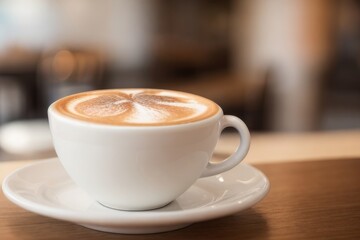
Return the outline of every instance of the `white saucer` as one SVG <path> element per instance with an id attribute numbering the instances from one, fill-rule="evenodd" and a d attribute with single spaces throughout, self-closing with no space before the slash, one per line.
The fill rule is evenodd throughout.
<path id="1" fill-rule="evenodd" d="M 269 181 L 260 171 L 253 167 L 242 163 L 228 172 L 211 177 L 199 179 L 195 184 L 176 200 L 163 208 L 149 211 L 122 211 L 110 209 L 100 205 L 75 185 L 66 173 L 58 159 L 50 159 L 18 169 L 8 176 L 3 182 L 2 186 L 4 194 L 14 203 L 27 210 L 45 216 L 76 223 L 92 229 L 108 232 L 133 234 L 163 232 L 178 229 L 197 222 L 213 219 L 230 215 L 250 207 L 260 201 L 267 193 L 269 189 Z"/>

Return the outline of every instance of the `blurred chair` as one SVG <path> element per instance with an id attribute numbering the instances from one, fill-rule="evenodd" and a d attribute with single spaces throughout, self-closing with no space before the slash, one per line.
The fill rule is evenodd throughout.
<path id="1" fill-rule="evenodd" d="M 40 97 L 42 105 L 41 107 L 44 114 L 49 105 L 56 100 L 62 97 L 79 92 L 95 89 L 99 89 L 104 87 L 104 75 L 105 63 L 104 56 L 98 52 L 90 50 L 81 50 L 77 49 L 63 48 L 63 49 L 45 53 L 40 60 L 38 68 L 38 87 L 40 90 L 39 99 Z"/>
<path id="2" fill-rule="evenodd" d="M 36 66 L 39 56 L 36 52 L 14 45 L 8 48 L 0 54 L 0 124 L 13 120 L 28 118 L 31 118 L 35 116 L 36 100 L 37 89 L 36 88 Z"/>

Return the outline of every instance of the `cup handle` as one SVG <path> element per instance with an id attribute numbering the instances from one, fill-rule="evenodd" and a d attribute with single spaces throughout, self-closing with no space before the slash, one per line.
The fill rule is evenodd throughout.
<path id="1" fill-rule="evenodd" d="M 223 161 L 219 163 L 212 163 L 210 161 L 200 177 L 206 177 L 218 174 L 229 170 L 239 164 L 245 157 L 249 149 L 250 145 L 250 134 L 248 129 L 244 122 L 240 119 L 234 116 L 228 115 L 224 115 L 220 121 L 220 129 L 221 133 L 226 127 L 231 127 L 235 128 L 238 132 L 240 137 L 240 144 L 232 155 Z"/>

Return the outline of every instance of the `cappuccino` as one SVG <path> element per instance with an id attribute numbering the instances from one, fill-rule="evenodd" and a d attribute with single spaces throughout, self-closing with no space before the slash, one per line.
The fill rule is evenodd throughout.
<path id="1" fill-rule="evenodd" d="M 111 89 L 107 90 L 100 90 L 87 92 L 76 94 L 60 99 L 54 104 L 54 108 L 60 113 L 66 116 L 76 119 L 88 122 L 113 125 L 128 126 L 150 126 L 171 125 L 187 123 L 203 120 L 216 114 L 220 109 L 218 105 L 210 100 L 196 95 L 176 91 L 152 89 Z"/>
<path id="2" fill-rule="evenodd" d="M 213 176 L 233 168 L 243 160 L 249 148 L 250 140 L 250 135 L 246 126 L 240 119 L 234 116 L 223 115 L 221 108 L 215 103 L 207 99 L 191 94 L 168 90 L 142 89 L 108 89 L 81 93 L 62 98 L 51 105 L 48 110 L 49 122 L 55 149 L 61 163 L 75 183 L 82 188 L 95 200 L 107 207 L 124 210 L 149 210 L 164 206 L 178 197 L 188 189 L 195 181 L 201 177 Z M 222 131 L 228 127 L 233 127 L 239 132 L 240 144 L 233 154 L 223 161 L 215 163 L 211 161 L 214 150 Z"/>

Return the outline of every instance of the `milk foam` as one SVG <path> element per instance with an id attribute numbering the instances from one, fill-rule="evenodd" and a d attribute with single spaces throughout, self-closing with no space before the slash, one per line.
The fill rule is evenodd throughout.
<path id="1" fill-rule="evenodd" d="M 108 123 L 118 125 L 155 125 L 163 125 L 181 122 L 188 122 L 199 118 L 206 117 L 209 113 L 213 114 L 214 110 L 210 109 L 215 107 L 215 113 L 218 109 L 217 105 L 209 100 L 193 95 L 177 92 L 165 90 L 139 90 L 129 89 L 127 90 L 119 90 L 97 91 L 81 94 L 72 98 L 66 99 L 62 107 L 68 114 L 85 120 L 99 122 Z"/>

